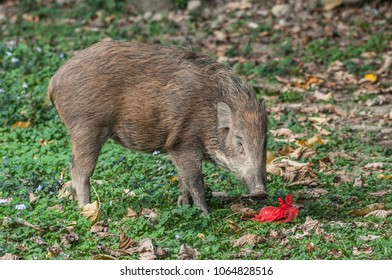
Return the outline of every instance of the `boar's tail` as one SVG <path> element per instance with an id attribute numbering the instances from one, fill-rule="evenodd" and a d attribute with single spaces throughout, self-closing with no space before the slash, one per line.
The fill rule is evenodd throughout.
<path id="1" fill-rule="evenodd" d="M 53 77 L 49 82 L 47 90 L 47 96 L 51 103 L 54 105 L 55 101 L 54 99 L 55 95 L 54 97 L 55 94 L 53 82 Z"/>

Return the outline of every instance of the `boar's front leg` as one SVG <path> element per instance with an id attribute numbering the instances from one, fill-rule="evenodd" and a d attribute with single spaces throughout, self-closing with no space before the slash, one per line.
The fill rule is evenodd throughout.
<path id="1" fill-rule="evenodd" d="M 179 174 L 180 195 L 178 199 L 178 204 L 182 205 L 189 204 L 189 197 L 191 197 L 194 204 L 198 206 L 203 212 L 204 215 L 208 214 L 208 208 L 206 204 L 201 162 L 202 163 L 201 155 L 200 157 L 197 152 L 192 153 L 191 151 L 184 152 L 180 150 L 175 151 L 169 151 L 171 158 L 176 166 Z"/>
<path id="2" fill-rule="evenodd" d="M 88 127 L 82 128 L 79 126 L 77 130 L 71 131 L 71 136 L 73 148 L 72 149 L 72 158 L 70 164 L 70 170 L 74 194 L 73 192 L 74 199 L 78 199 L 78 205 L 82 207 L 90 202 L 90 178 L 93 174 L 100 151 L 103 144 L 107 138 L 107 134 L 100 128 Z"/>

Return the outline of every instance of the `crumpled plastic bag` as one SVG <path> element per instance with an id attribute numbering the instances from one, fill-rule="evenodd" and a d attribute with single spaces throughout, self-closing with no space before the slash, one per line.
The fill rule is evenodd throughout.
<path id="1" fill-rule="evenodd" d="M 254 218 L 251 219 L 254 220 L 261 222 L 271 222 L 275 221 L 280 222 L 289 222 L 293 220 L 298 214 L 298 209 L 294 207 L 291 206 L 292 202 L 292 194 L 288 194 L 286 197 L 286 201 L 282 200 L 284 199 L 280 197 L 278 199 L 279 207 L 269 206 L 263 207 L 258 214 L 256 214 Z"/>

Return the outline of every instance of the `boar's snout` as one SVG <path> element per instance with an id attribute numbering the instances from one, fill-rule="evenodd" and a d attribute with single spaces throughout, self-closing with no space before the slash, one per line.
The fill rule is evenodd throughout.
<path id="1" fill-rule="evenodd" d="M 249 191 L 249 195 L 246 195 L 250 198 L 258 200 L 262 200 L 268 196 L 266 190 L 266 177 L 264 173 L 263 173 L 261 169 L 260 169 L 256 172 L 249 172 L 250 174 L 244 178 L 244 182 L 248 188 Z"/>

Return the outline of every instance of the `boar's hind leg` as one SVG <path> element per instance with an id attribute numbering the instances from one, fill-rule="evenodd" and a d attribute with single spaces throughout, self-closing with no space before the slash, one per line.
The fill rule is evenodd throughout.
<path id="1" fill-rule="evenodd" d="M 90 202 L 90 177 L 92 176 L 98 157 L 100 151 L 103 144 L 108 137 L 107 134 L 97 128 L 90 127 L 81 129 L 79 126 L 78 130 L 71 134 L 72 143 L 73 147 L 72 152 L 72 158 L 70 164 L 70 170 L 73 188 L 76 193 L 76 197 L 74 196 L 78 201 L 79 206 L 82 207 Z"/>
<path id="2" fill-rule="evenodd" d="M 171 157 L 177 168 L 179 174 L 180 194 L 178 200 L 178 204 L 183 205 L 189 203 L 189 197 L 191 197 L 194 204 L 198 206 L 203 212 L 204 214 L 208 214 L 208 208 L 206 204 L 203 179 L 201 165 L 201 157 L 200 159 L 194 154 L 189 152 L 186 154 L 176 151 L 177 152 L 171 151 L 169 152 Z"/>

